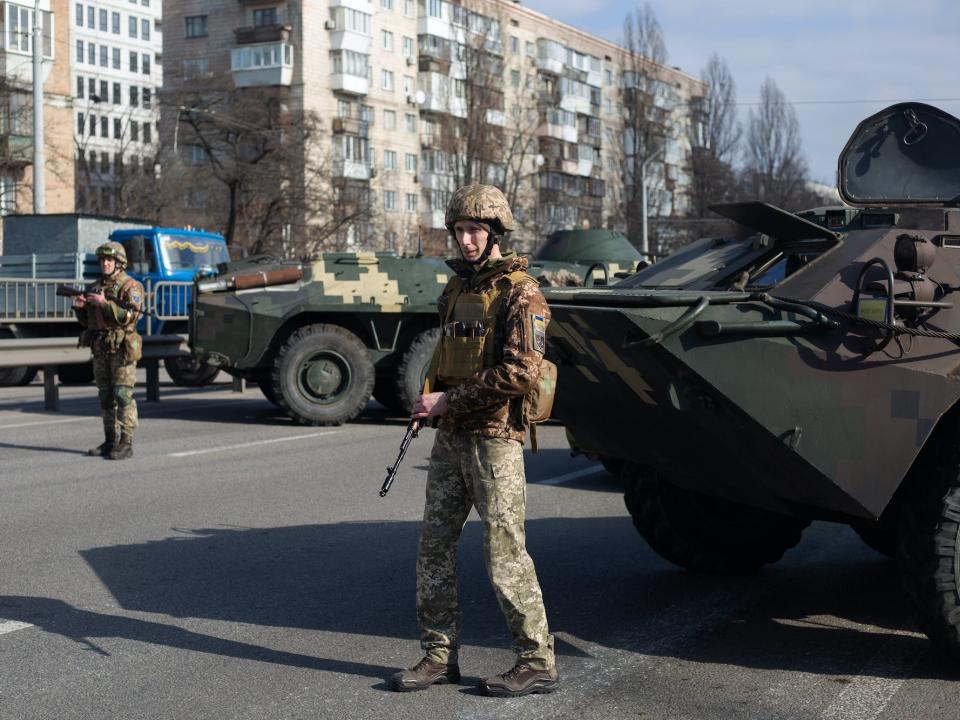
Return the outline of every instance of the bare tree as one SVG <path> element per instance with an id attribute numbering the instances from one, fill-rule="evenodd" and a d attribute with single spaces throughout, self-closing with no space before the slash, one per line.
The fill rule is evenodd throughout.
<path id="1" fill-rule="evenodd" d="M 789 210 L 798 209 L 808 199 L 805 181 L 808 169 L 802 150 L 799 123 L 795 109 L 787 100 L 772 78 L 768 77 L 761 86 L 759 107 L 749 113 L 742 178 L 744 194 Z"/>
<path id="2" fill-rule="evenodd" d="M 669 139 L 677 135 L 675 112 L 677 101 L 670 87 L 659 78 L 667 57 L 666 48 L 661 27 L 651 6 L 647 4 L 627 16 L 623 29 L 623 43 L 625 59 L 619 91 L 623 123 L 622 151 L 617 159 L 620 169 L 623 197 L 618 216 L 612 220 L 625 229 L 632 242 L 639 245 L 641 240 L 643 211 L 643 180 L 656 191 L 648 195 L 647 206 L 659 215 L 661 192 L 664 185 L 662 157 Z M 655 228 L 651 225 L 651 248 L 657 245 Z"/>
<path id="3" fill-rule="evenodd" d="M 690 180 L 688 217 L 698 222 L 689 225 L 686 232 L 692 237 L 720 233 L 728 230 L 728 222 L 717 219 L 715 223 L 706 221 L 715 216 L 708 209 L 711 204 L 733 200 L 737 195 L 737 179 L 733 164 L 738 152 L 743 130 L 736 114 L 736 86 L 726 61 L 714 52 L 700 76 L 707 88 L 707 96 L 692 99 L 691 115 L 687 133 L 690 147 L 688 160 Z"/>

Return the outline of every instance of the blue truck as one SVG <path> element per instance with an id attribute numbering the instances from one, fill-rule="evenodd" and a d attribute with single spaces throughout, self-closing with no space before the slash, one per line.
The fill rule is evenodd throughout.
<path id="1" fill-rule="evenodd" d="M 144 284 L 148 312 L 140 321 L 139 329 L 142 335 L 186 334 L 193 278 L 199 273 L 211 272 L 230 259 L 226 242 L 220 234 L 190 229 L 157 227 L 149 224 L 99 217 L 71 214 L 8 216 L 3 223 L 3 253 L 0 257 L 0 349 L 3 339 L 19 339 L 74 336 L 78 331 L 70 299 L 54 295 L 58 283 L 89 284 L 100 276 L 94 249 L 109 239 L 125 246 L 128 259 L 128 273 Z M 172 357 L 163 359 L 166 370 L 176 384 L 192 386 L 206 384 L 216 376 L 217 368 L 198 364 L 191 358 Z M 21 367 L 0 368 L 0 385 L 24 384 L 32 381 L 36 368 Z M 58 372 L 62 382 L 80 382 L 93 378 L 90 364 L 60 365 Z"/>

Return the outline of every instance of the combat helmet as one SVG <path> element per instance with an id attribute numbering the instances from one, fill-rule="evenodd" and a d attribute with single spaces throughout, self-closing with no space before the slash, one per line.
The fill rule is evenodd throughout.
<path id="1" fill-rule="evenodd" d="M 454 194 L 447 208 L 445 216 L 445 224 L 450 233 L 454 233 L 454 226 L 457 221 L 468 219 L 489 224 L 494 235 L 501 236 L 508 232 L 515 230 L 516 226 L 507 199 L 499 189 L 491 185 L 476 184 L 459 188 Z"/>
<path id="2" fill-rule="evenodd" d="M 100 245 L 96 250 L 96 255 L 98 258 L 103 257 L 113 258 L 117 264 L 126 267 L 127 263 L 127 257 L 123 245 L 117 242 L 112 241 Z"/>

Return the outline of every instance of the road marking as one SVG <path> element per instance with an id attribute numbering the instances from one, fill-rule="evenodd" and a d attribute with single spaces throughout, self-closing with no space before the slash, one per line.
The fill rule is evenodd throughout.
<path id="1" fill-rule="evenodd" d="M 559 484 L 582 477 L 595 474 L 602 470 L 602 465 L 598 464 L 576 471 L 562 475 L 534 482 L 534 484 L 543 485 L 555 485 Z"/>
<path id="2" fill-rule="evenodd" d="M 31 627 L 31 624 L 17 621 L 6 621 L 0 620 L 0 635 Z"/>
<path id="3" fill-rule="evenodd" d="M 170 457 L 185 457 L 224 451 L 238 449 L 247 448 L 253 446 L 292 441 L 300 440 L 335 434 L 341 431 L 323 431 L 309 434 L 277 438 L 216 447 L 197 450 L 174 453 L 169 454 Z"/>
<path id="4" fill-rule="evenodd" d="M 83 416 L 66 419 L 35 421 L 19 423 L 4 425 L 0 425 L 0 430 L 11 428 L 29 427 L 32 426 L 45 425 L 60 424 L 74 422 L 79 422 L 87 418 L 87 416 Z"/>

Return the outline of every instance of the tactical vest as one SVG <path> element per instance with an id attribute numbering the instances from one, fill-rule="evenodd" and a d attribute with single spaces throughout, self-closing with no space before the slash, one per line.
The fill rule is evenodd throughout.
<path id="1" fill-rule="evenodd" d="M 129 329 L 124 325 L 111 325 L 98 307 L 87 306 L 87 328 L 82 332 L 79 343 L 81 347 L 88 346 L 97 354 L 113 354 L 123 352 L 127 362 L 138 362 L 142 356 L 142 340 L 134 326 Z M 96 290 L 119 297 L 137 281 L 124 273 L 119 273 L 112 279 L 103 279 L 94 284 Z"/>
<path id="2" fill-rule="evenodd" d="M 441 337 L 428 369 L 423 392 L 428 393 L 436 389 L 438 383 L 447 387 L 454 386 L 481 371 L 496 365 L 499 360 L 497 356 L 496 333 L 503 300 L 508 297 L 516 284 L 532 276 L 522 270 L 517 270 L 502 277 L 510 283 L 508 289 L 499 287 L 501 278 L 494 282 L 490 289 L 482 293 L 464 292 L 464 280 L 458 276 L 452 278 L 446 313 L 441 329 Z M 557 372 L 555 364 L 541 357 L 539 378 L 537 383 L 523 399 L 522 417 L 524 425 L 530 429 L 532 450 L 537 451 L 535 424 L 549 420 L 555 395 Z"/>

